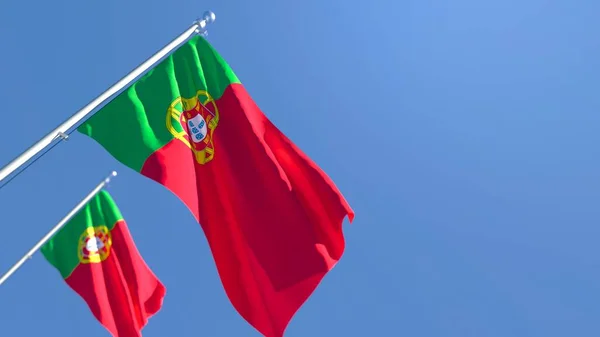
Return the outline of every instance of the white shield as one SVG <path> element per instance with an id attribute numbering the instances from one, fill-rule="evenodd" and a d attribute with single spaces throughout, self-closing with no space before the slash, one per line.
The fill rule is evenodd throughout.
<path id="1" fill-rule="evenodd" d="M 188 128 L 190 137 L 194 143 L 198 143 L 202 141 L 206 138 L 207 132 L 207 124 L 205 120 L 202 115 L 199 114 L 187 121 Z"/>
<path id="2" fill-rule="evenodd" d="M 94 253 L 98 252 L 98 251 L 104 247 L 104 244 L 98 237 L 94 236 L 94 237 L 89 239 L 86 243 L 86 248 L 89 252 Z"/>

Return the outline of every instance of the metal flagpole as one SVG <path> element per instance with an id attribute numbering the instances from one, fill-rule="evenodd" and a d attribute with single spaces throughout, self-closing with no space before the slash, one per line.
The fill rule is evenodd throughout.
<path id="1" fill-rule="evenodd" d="M 80 210 L 109 183 L 111 178 L 116 176 L 118 172 L 114 171 L 99 184 L 82 200 L 53 228 L 37 243 L 7 272 L 0 278 L 0 286 L 29 259 L 55 234 Z"/>
<path id="2" fill-rule="evenodd" d="M 92 101 L 29 148 L 0 170 L 0 183 L 56 140 L 68 139 L 68 131 L 80 122 L 84 120 L 97 108 L 116 94 L 125 89 L 135 80 L 146 72 L 175 49 L 192 38 L 196 34 L 207 35 L 207 25 L 215 21 L 215 14 L 210 11 L 206 11 L 201 19 L 196 20 L 190 27 L 164 47 Z"/>

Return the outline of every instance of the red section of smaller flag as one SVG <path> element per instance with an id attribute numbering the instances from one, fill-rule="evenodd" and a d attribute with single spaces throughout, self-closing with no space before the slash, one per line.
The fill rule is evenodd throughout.
<path id="1" fill-rule="evenodd" d="M 354 213 L 331 179 L 266 118 L 253 101 L 241 84 L 229 85 L 217 103 L 220 114 L 219 123 L 214 132 L 214 158 L 206 164 L 198 164 L 191 149 L 178 139 L 172 141 L 148 158 L 141 173 L 167 187 L 187 205 L 201 225 L 208 240 L 224 289 L 235 308 L 250 324 L 267 337 L 281 337 L 292 317 L 340 258 L 345 250 L 341 223 L 346 215 L 352 220 Z"/>
<path id="2" fill-rule="evenodd" d="M 109 257 L 101 263 L 80 264 L 66 280 L 67 284 L 85 300 L 93 314 L 104 327 L 115 337 L 141 337 L 141 330 L 146 324 L 149 318 L 161 309 L 166 290 L 164 286 L 148 267 L 139 253 L 124 221 L 119 221 L 111 231 L 112 239 L 112 245 Z"/>

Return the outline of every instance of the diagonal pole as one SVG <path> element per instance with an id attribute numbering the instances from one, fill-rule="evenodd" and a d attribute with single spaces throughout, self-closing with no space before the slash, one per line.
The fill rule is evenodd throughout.
<path id="1" fill-rule="evenodd" d="M 173 51 L 197 34 L 202 35 L 207 35 L 207 25 L 215 21 L 215 14 L 210 11 L 206 11 L 201 19 L 196 20 L 191 26 L 156 53 L 133 70 L 128 74 L 57 127 L 1 169 L 0 170 L 0 183 L 40 153 L 55 141 L 60 141 L 68 138 L 68 133 L 72 128 L 88 118 L 95 112 L 97 108 L 108 102 L 114 97 L 128 87 L 136 80 L 144 74 Z"/>
<path id="2" fill-rule="evenodd" d="M 75 215 L 95 196 L 110 182 L 111 178 L 116 176 L 118 172 L 114 171 L 100 183 L 84 198 L 61 220 L 38 242 L 12 267 L 0 278 L 0 286 L 29 259 L 49 240 Z"/>

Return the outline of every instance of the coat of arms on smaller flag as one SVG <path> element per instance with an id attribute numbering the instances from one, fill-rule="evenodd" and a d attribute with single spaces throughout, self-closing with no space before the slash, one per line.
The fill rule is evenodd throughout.
<path id="1" fill-rule="evenodd" d="M 99 263 L 105 260 L 110 255 L 110 251 L 112 244 L 112 238 L 109 229 L 105 226 L 97 226 L 95 227 L 87 227 L 82 234 L 79 241 L 78 250 L 78 255 L 81 263 Z"/>

